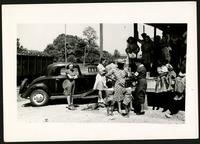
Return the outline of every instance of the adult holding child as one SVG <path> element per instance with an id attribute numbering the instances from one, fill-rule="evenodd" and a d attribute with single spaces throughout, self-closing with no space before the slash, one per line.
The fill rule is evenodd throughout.
<path id="1" fill-rule="evenodd" d="M 118 110 L 120 114 L 124 115 L 128 115 L 129 112 L 128 105 L 131 101 L 132 98 L 130 97 L 125 97 L 126 91 L 127 93 L 125 86 L 126 79 L 128 76 L 128 72 L 124 69 L 124 65 L 125 61 L 121 59 L 118 59 L 117 62 L 117 68 L 110 70 L 106 75 L 106 77 L 114 76 L 113 79 L 115 80 L 114 91 L 114 95 L 112 101 L 113 101 L 111 105 L 112 109 L 111 107 L 111 114 L 112 114 L 114 103 L 117 102 L 118 104 Z M 121 102 L 125 108 L 126 113 L 123 114 L 122 111 L 121 106 Z"/>
<path id="2" fill-rule="evenodd" d="M 139 51 L 140 49 L 137 43 L 137 39 L 131 36 L 127 39 L 127 46 L 126 51 L 125 49 L 127 55 L 129 66 L 132 72 L 136 70 L 136 65 L 135 67 L 134 59 L 136 59 Z"/>

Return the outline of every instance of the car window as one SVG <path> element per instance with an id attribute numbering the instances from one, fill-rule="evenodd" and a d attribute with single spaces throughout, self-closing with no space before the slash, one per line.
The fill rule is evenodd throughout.
<path id="1" fill-rule="evenodd" d="M 61 76 L 62 75 L 66 75 L 66 68 L 62 68 L 60 71 Z"/>
<path id="2" fill-rule="evenodd" d="M 62 75 L 66 75 L 67 68 L 66 70 L 66 68 L 62 68 L 60 71 L 61 76 Z M 79 72 L 77 68 L 76 68 L 74 68 L 75 74 L 77 74 L 78 76 Z"/>

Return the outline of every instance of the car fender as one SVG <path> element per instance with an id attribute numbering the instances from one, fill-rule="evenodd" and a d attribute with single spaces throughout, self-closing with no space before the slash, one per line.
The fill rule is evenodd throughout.
<path id="1" fill-rule="evenodd" d="M 29 97 L 32 92 L 36 89 L 41 89 L 45 91 L 45 93 L 46 91 L 49 96 L 49 90 L 47 86 L 43 83 L 38 83 L 36 84 L 31 85 L 21 97 L 25 98 Z"/>

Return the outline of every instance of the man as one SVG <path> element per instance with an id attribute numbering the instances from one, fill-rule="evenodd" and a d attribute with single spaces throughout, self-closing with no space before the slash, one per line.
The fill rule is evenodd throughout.
<path id="1" fill-rule="evenodd" d="M 133 101 L 134 105 L 134 110 L 137 116 L 138 115 L 144 115 L 145 113 L 143 109 L 143 107 L 145 100 L 146 91 L 147 87 L 146 74 L 146 69 L 144 65 L 143 66 L 141 58 L 137 59 L 135 61 L 137 68 L 136 72 L 132 73 L 133 75 L 133 77 L 137 82 L 135 90 L 133 94 L 134 102 Z"/>

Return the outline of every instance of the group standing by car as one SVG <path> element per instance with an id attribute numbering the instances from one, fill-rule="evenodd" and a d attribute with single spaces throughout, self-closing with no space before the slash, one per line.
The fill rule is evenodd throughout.
<path id="1" fill-rule="evenodd" d="M 127 55 L 127 59 L 117 59 L 114 65 L 112 62 L 112 67 L 108 69 L 106 65 L 106 59 L 101 58 L 97 68 L 98 74 L 97 72 L 96 78 L 93 89 L 98 91 L 98 99 L 97 106 L 106 106 L 107 110 L 107 115 L 113 115 L 115 103 L 117 103 L 119 113 L 124 116 L 129 116 L 130 109 L 134 111 L 137 115 L 144 115 L 145 113 L 144 108 L 145 98 L 147 87 L 147 72 L 152 71 L 153 74 L 157 73 L 155 92 L 156 93 L 171 92 L 175 93 L 175 97 L 173 97 L 173 100 L 169 100 L 168 104 L 168 108 L 171 113 L 166 115 L 166 117 L 170 117 L 174 114 L 178 112 L 178 108 L 175 103 L 180 100 L 185 96 L 185 59 L 183 59 L 181 65 L 181 69 L 178 75 L 176 74 L 178 69 L 174 69 L 171 63 L 171 57 L 170 53 L 171 49 L 170 45 L 167 42 L 167 35 L 164 35 L 161 40 L 157 35 L 154 43 L 147 34 L 142 33 L 143 40 L 133 37 L 129 37 L 127 40 L 127 47 L 125 51 Z M 66 70 L 67 80 L 62 84 L 67 86 L 64 89 L 64 94 L 67 95 L 68 109 L 73 110 L 75 109 L 73 105 L 73 94 L 75 86 L 75 79 L 79 76 L 73 73 L 73 64 L 70 64 L 67 71 Z M 160 55 L 156 54 L 156 52 L 153 53 L 153 47 L 157 47 L 159 49 Z M 142 55 L 138 55 L 140 48 L 136 42 L 141 42 L 141 47 Z M 130 92 L 126 90 L 134 85 L 136 90 Z M 156 65 L 156 72 L 152 70 Z M 125 110 L 125 113 L 122 112 L 122 106 Z M 112 86 L 114 91 L 109 91 Z M 111 85 L 107 86 L 110 81 Z M 153 54 L 155 57 L 153 58 Z"/>

